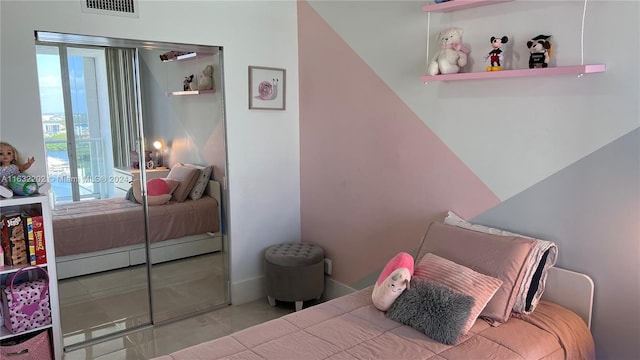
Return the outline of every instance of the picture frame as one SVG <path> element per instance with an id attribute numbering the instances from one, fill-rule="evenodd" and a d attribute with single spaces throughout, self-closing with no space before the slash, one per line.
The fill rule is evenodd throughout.
<path id="1" fill-rule="evenodd" d="M 278 68 L 255 66 L 249 66 L 248 70 L 249 86 L 249 109 L 272 110 L 285 110 L 286 106 L 286 69 Z"/>

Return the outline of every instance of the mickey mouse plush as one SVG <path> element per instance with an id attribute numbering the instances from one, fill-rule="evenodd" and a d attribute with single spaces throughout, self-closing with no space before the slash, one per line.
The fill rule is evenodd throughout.
<path id="1" fill-rule="evenodd" d="M 548 35 L 538 35 L 527 42 L 527 46 L 529 49 L 530 54 L 529 63 L 529 68 L 544 68 L 548 67 L 550 55 L 551 55 L 551 43 L 547 40 L 552 36 Z"/>
<path id="2" fill-rule="evenodd" d="M 485 62 L 490 59 L 490 66 L 486 67 L 486 71 L 498 71 L 502 70 L 501 62 L 504 58 L 503 52 L 501 49 L 502 45 L 508 42 L 508 36 L 503 36 L 499 38 L 493 36 L 489 39 L 492 45 L 492 49 L 484 58 Z"/>

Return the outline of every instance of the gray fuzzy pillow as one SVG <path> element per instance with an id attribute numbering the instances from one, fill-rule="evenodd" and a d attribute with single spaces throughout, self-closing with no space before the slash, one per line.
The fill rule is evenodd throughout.
<path id="1" fill-rule="evenodd" d="M 414 278 L 409 289 L 405 290 L 395 301 L 385 315 L 393 320 L 412 327 L 436 341 L 450 345 L 457 343 L 475 302 L 473 297 L 455 291 L 443 285 L 433 282 Z"/>

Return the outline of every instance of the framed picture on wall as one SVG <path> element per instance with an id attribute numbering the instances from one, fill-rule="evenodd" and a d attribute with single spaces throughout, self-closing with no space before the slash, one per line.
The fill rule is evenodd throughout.
<path id="1" fill-rule="evenodd" d="M 279 68 L 262 67 L 254 66 L 249 66 L 249 109 L 278 110 L 285 110 L 286 86 L 286 70 Z"/>

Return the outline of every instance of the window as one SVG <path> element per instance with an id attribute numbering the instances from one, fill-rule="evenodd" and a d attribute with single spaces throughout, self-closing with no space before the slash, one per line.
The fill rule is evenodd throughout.
<path id="1" fill-rule="evenodd" d="M 43 125 L 49 179 L 57 202 L 78 201 L 82 199 L 107 198 L 115 195 L 113 183 L 106 181 L 112 176 L 113 162 L 109 108 L 105 54 L 105 50 L 101 48 L 71 47 L 63 45 L 37 45 L 36 50 Z"/>

